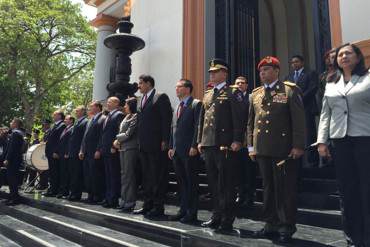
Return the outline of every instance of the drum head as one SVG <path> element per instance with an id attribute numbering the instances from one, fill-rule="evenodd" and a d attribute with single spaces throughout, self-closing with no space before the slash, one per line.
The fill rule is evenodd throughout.
<path id="1" fill-rule="evenodd" d="M 45 154 L 45 144 L 41 143 L 43 144 L 37 144 L 30 147 L 29 151 L 33 150 L 32 151 L 31 154 L 31 160 L 30 158 L 33 167 L 34 167 L 38 170 L 43 171 L 48 170 L 48 161 Z"/>

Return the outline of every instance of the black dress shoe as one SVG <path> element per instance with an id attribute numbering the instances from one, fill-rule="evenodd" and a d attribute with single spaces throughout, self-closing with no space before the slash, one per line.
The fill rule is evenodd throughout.
<path id="1" fill-rule="evenodd" d="M 153 208 L 153 209 L 146 213 L 145 216 L 146 217 L 150 218 L 155 217 L 160 217 L 164 216 L 164 209 L 157 208 Z"/>
<path id="2" fill-rule="evenodd" d="M 107 203 L 107 201 L 105 200 L 100 200 L 102 201 L 98 201 L 97 204 L 99 205 L 103 205 Z"/>
<path id="3" fill-rule="evenodd" d="M 270 239 L 276 237 L 278 234 L 275 232 L 269 232 L 265 230 L 265 228 L 260 229 L 262 230 L 254 231 L 252 234 L 253 237 L 256 238 L 266 238 Z"/>
<path id="4" fill-rule="evenodd" d="M 141 208 L 136 210 L 135 211 L 134 209 L 133 214 L 141 214 L 145 215 L 146 213 L 150 211 L 150 209 L 148 208 Z"/>
<path id="5" fill-rule="evenodd" d="M 221 220 L 211 218 L 211 219 L 207 221 L 202 223 L 201 226 L 204 227 L 208 227 L 213 229 L 217 229 L 220 226 Z"/>
<path id="6" fill-rule="evenodd" d="M 232 224 L 222 224 L 216 229 L 215 230 L 216 233 L 226 234 L 230 234 L 234 232 L 233 229 L 233 228 Z"/>
<path id="7" fill-rule="evenodd" d="M 6 206 L 14 206 L 20 204 L 20 200 L 18 199 L 14 200 L 9 200 L 6 202 L 5 203 Z"/>
<path id="8" fill-rule="evenodd" d="M 49 191 L 47 192 L 42 193 L 43 196 L 48 197 L 55 197 L 57 194 Z"/>
<path id="9" fill-rule="evenodd" d="M 198 222 L 197 216 L 195 215 L 188 215 L 184 216 L 184 217 L 180 219 L 180 222 L 186 224 L 194 224 Z"/>
<path id="10" fill-rule="evenodd" d="M 130 213 L 134 211 L 135 206 L 130 206 L 132 207 L 124 207 L 119 210 L 120 212 L 125 213 Z"/>
<path id="11" fill-rule="evenodd" d="M 185 213 L 182 213 L 180 212 L 175 215 L 172 215 L 168 216 L 168 220 L 171 221 L 178 221 L 182 219 L 185 215 Z"/>
<path id="12" fill-rule="evenodd" d="M 288 243 L 292 241 L 292 236 L 289 234 L 280 234 L 280 235 L 277 241 L 280 243 Z"/>
<path id="13" fill-rule="evenodd" d="M 81 199 L 81 197 L 75 196 L 73 195 L 69 197 L 68 200 L 71 201 L 80 201 Z"/>

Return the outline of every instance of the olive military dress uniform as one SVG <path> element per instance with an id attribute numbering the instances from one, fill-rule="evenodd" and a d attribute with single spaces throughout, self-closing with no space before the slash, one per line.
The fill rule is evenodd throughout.
<path id="1" fill-rule="evenodd" d="M 258 162 L 263 180 L 264 194 L 264 204 L 263 209 L 264 219 L 266 223 L 264 230 L 266 232 L 277 233 L 290 236 L 296 231 L 296 214 L 297 210 L 296 199 L 296 181 L 298 164 L 296 160 L 291 159 L 287 159 L 290 151 L 294 148 L 304 149 L 304 142 L 305 120 L 304 109 L 300 90 L 294 83 L 277 81 L 271 88 L 267 85 L 256 88 L 252 93 L 247 131 L 247 136 L 248 148 L 252 148 Z M 280 167 L 276 164 L 286 159 Z"/>
<path id="2" fill-rule="evenodd" d="M 212 224 L 202 224 L 216 229 L 220 226 L 220 230 L 231 230 L 233 222 L 235 218 L 235 178 L 234 173 L 237 168 L 235 160 L 237 153 L 230 150 L 230 146 L 234 142 L 242 143 L 243 139 L 243 126 L 246 126 L 243 122 L 243 115 L 242 96 L 240 91 L 229 86 L 224 81 L 223 86 L 219 83 L 220 88 L 216 87 L 206 91 L 204 97 L 200 115 L 197 142 L 201 145 L 204 152 L 204 157 L 206 165 L 207 176 L 213 202 L 213 214 L 211 220 Z"/>

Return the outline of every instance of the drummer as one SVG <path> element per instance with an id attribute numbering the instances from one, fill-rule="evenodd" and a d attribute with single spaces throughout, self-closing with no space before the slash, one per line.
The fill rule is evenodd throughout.
<path id="1" fill-rule="evenodd" d="M 28 166 L 26 166 L 25 183 L 28 179 L 29 185 L 30 186 L 34 186 L 35 184 L 35 178 L 37 174 L 37 172 L 36 170 L 31 168 Z M 40 143 L 39 136 L 40 132 L 38 129 L 34 129 L 32 133 L 32 138 L 31 138 L 29 147 Z"/>
<path id="2" fill-rule="evenodd" d="M 9 142 L 5 159 L 4 164 L 7 168 L 7 177 L 9 185 L 10 193 L 10 198 L 4 203 L 9 206 L 16 205 L 20 203 L 20 197 L 18 193 L 19 174 L 19 170 L 21 166 L 22 162 L 22 157 L 24 146 L 24 133 L 20 130 L 22 126 L 22 122 L 19 118 L 14 118 L 10 124 L 11 132 Z"/>

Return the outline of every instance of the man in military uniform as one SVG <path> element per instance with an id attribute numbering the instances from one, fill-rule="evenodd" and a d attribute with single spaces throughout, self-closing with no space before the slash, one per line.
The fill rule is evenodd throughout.
<path id="1" fill-rule="evenodd" d="M 266 223 L 263 229 L 254 233 L 255 237 L 269 237 L 278 236 L 278 241 L 283 243 L 291 240 L 291 236 L 296 232 L 296 213 L 297 209 L 296 202 L 296 189 L 298 158 L 302 156 L 304 151 L 305 135 L 305 117 L 303 104 L 300 89 L 293 83 L 279 81 L 280 64 L 278 59 L 273 57 L 265 57 L 258 65 L 261 81 L 263 85 L 253 90 L 250 107 L 247 131 L 247 138 L 249 153 L 252 160 L 257 160 L 259 164 L 261 174 L 263 179 L 264 195 L 264 205 L 263 207 L 264 219 Z"/>
<path id="2" fill-rule="evenodd" d="M 213 228 L 220 232 L 230 232 L 234 229 L 232 225 L 235 217 L 235 182 L 234 172 L 236 169 L 236 163 L 235 161 L 237 153 L 240 150 L 243 139 L 243 126 L 245 125 L 243 119 L 243 98 L 240 91 L 229 86 L 226 82 L 228 74 L 228 65 L 223 60 L 217 59 L 213 59 L 210 63 L 210 79 L 214 86 L 212 89 L 206 91 L 203 100 L 200 116 L 198 130 L 198 146 L 199 152 L 204 153 L 208 181 L 213 201 L 213 214 L 210 220 L 202 224 L 202 226 Z"/>

